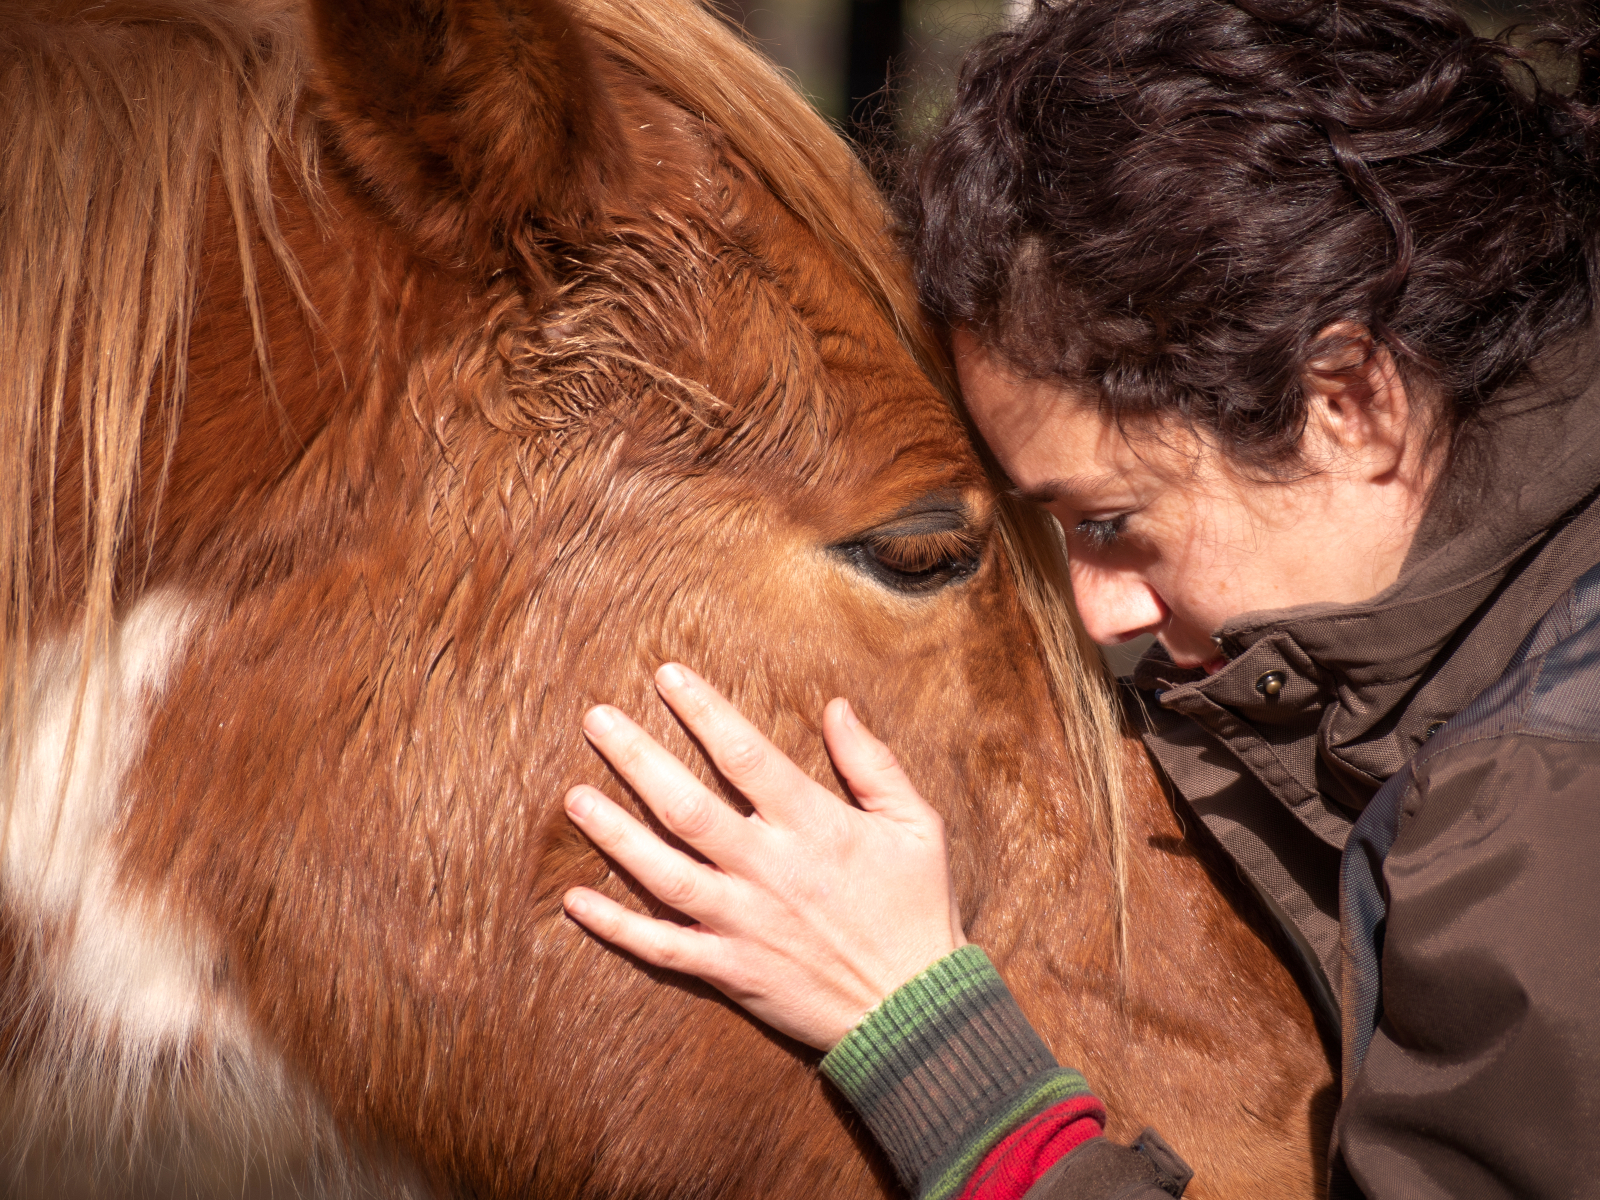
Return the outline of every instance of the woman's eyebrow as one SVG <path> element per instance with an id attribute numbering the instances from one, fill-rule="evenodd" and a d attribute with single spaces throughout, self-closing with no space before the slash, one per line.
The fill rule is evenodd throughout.
<path id="1" fill-rule="evenodd" d="M 1050 479 L 1029 488 L 1014 487 L 1007 490 L 1007 494 L 1036 504 L 1045 505 L 1059 501 L 1064 498 L 1090 495 L 1120 483 L 1123 477 L 1119 473 L 1107 472 L 1096 474 L 1080 474 Z"/>

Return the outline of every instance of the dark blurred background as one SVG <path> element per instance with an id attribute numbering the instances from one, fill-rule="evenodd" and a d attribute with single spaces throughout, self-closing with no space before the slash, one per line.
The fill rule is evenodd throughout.
<path id="1" fill-rule="evenodd" d="M 776 62 L 791 73 L 818 108 L 866 148 L 891 149 L 935 120 L 953 91 L 962 56 L 972 43 L 1028 9 L 1028 0 L 712 0 Z M 1490 35 L 1526 16 L 1531 5 L 1500 0 L 1462 0 L 1459 6 L 1480 34 Z"/>

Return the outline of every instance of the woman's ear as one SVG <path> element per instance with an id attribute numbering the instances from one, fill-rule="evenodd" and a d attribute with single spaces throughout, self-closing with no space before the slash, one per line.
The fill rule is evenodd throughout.
<path id="1" fill-rule="evenodd" d="M 1419 453 L 1427 441 L 1424 416 L 1415 410 L 1403 379 L 1389 350 L 1375 343 L 1366 329 L 1346 321 L 1326 327 L 1318 336 L 1319 353 L 1308 362 L 1301 379 L 1308 405 L 1307 430 L 1321 441 L 1324 449 L 1364 474 L 1376 478 L 1393 474 Z"/>
<path id="2" fill-rule="evenodd" d="M 603 63 L 580 24 L 558 0 L 314 0 L 311 9 L 322 116 L 331 126 L 336 149 L 396 222 L 411 232 L 424 251 L 444 261 L 461 262 L 489 271 L 517 265 L 543 276 L 542 234 L 575 241 L 627 181 L 629 157 Z"/>

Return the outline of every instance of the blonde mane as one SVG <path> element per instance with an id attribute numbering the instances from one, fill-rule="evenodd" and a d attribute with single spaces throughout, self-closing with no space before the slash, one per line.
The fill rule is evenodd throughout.
<path id="1" fill-rule="evenodd" d="M 7 108 L 0 190 L 0 500 L 0 727 L 15 746 L 27 699 L 32 613 L 52 603 L 83 614 L 83 681 L 105 650 L 136 507 L 143 437 L 149 422 L 162 429 L 170 451 L 183 395 L 207 196 L 214 174 L 228 200 L 244 266 L 245 289 L 263 378 L 271 381 L 251 240 L 260 236 L 305 300 L 276 222 L 269 172 L 274 153 L 310 185 L 316 171 L 309 123 L 293 121 L 302 78 L 295 24 L 286 14 L 177 3 L 133 8 L 110 4 L 27 9 L 13 18 L 0 58 Z M 56 479 L 73 453 L 81 455 L 84 578 L 64 580 L 56 548 Z M 161 489 L 138 516 L 153 525 Z"/>
<path id="2" fill-rule="evenodd" d="M 262 379 L 272 381 L 250 244 L 259 237 L 306 302 L 276 222 L 270 177 L 273 160 L 288 166 L 307 195 L 316 197 L 316 125 L 298 111 L 306 75 L 300 20 L 287 8 L 167 0 L 161 4 L 56 6 L 17 20 L 0 56 L 8 107 L 0 188 L 0 601 L 0 705 L 14 746 L 27 698 L 31 611 L 61 601 L 82 612 L 85 680 L 108 635 L 134 521 L 152 522 L 160 496 L 137 496 L 145 423 L 156 422 L 170 445 L 177 432 L 208 190 L 215 179 L 226 194 L 239 247 Z M 847 145 L 773 66 L 695 0 L 577 0 L 576 13 L 609 55 L 634 69 L 686 110 L 716 126 L 777 197 L 838 256 L 932 378 L 958 403 L 949 365 L 920 318 L 914 287 L 895 250 L 889 213 Z M 1002 506 L 1002 534 L 1051 679 L 1078 781 L 1116 868 L 1120 898 L 1125 761 L 1117 700 L 1071 606 L 1063 542 L 1051 518 L 1009 499 Z M 70 453 L 82 454 L 85 577 L 70 597 L 55 554 L 55 479 Z M 73 342 L 93 351 L 72 357 Z"/>

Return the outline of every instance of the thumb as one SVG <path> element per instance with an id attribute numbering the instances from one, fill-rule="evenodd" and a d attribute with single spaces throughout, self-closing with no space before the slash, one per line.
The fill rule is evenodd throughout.
<path id="1" fill-rule="evenodd" d="M 830 702 L 824 712 L 823 727 L 824 738 L 832 760 L 862 808 L 904 822 L 937 820 L 937 814 L 919 795 L 900 767 L 893 753 L 864 727 L 846 699 L 836 698 Z"/>

